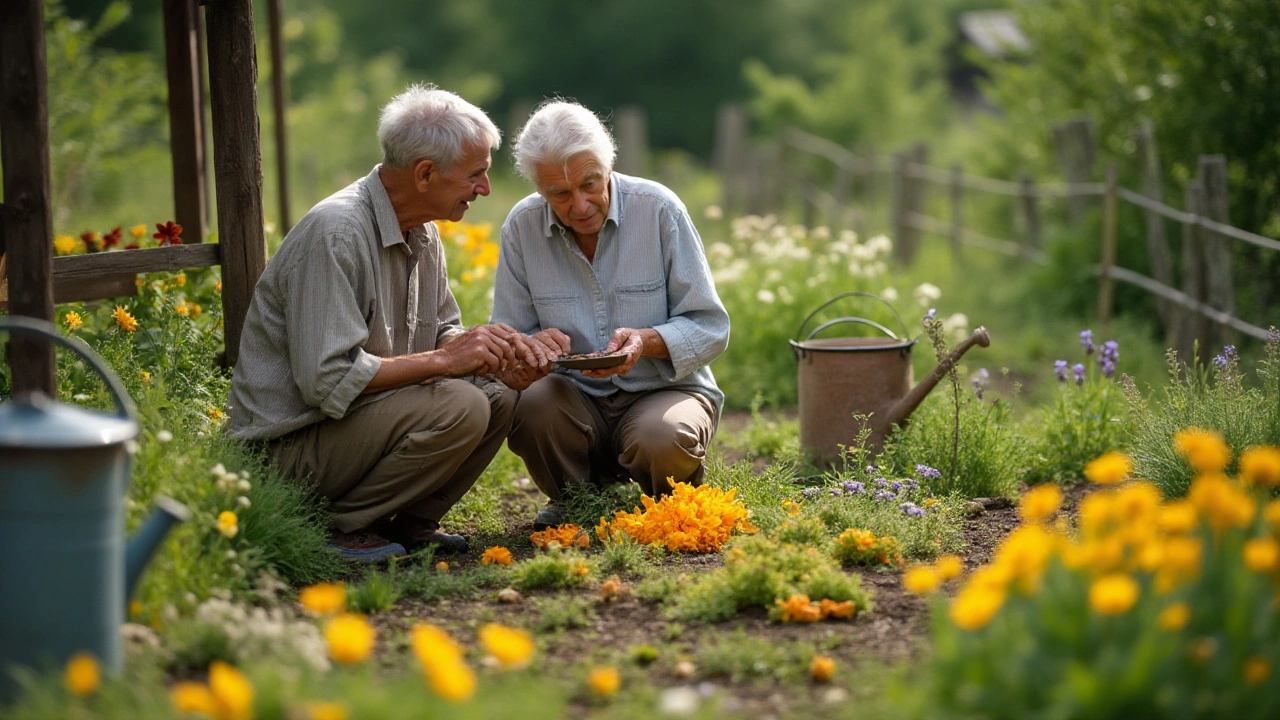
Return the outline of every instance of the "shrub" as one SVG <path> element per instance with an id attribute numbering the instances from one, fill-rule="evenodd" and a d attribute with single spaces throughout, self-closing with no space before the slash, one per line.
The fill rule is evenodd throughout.
<path id="1" fill-rule="evenodd" d="M 830 529 L 832 538 L 851 528 L 860 528 L 878 536 L 890 536 L 896 539 L 902 553 L 909 559 L 922 559 L 934 557 L 939 553 L 958 549 L 962 543 L 961 529 L 962 503 L 958 497 L 939 497 L 927 494 L 920 480 L 910 477 L 901 479 L 877 477 L 869 480 L 840 480 L 809 498 L 805 498 L 802 504 L 803 512 L 815 514 Z M 918 469 L 915 474 L 924 474 Z"/>
<path id="2" fill-rule="evenodd" d="M 395 578 L 389 574 L 371 570 L 367 571 L 363 580 L 358 585 L 348 588 L 348 605 L 352 612 L 367 614 L 386 610 L 393 606 L 400 596 L 402 591 Z"/>
<path id="3" fill-rule="evenodd" d="M 540 553 L 529 559 L 514 564 L 510 569 L 510 577 L 513 586 L 521 589 L 578 587 L 586 583 L 594 572 L 597 564 L 595 560 L 587 558 L 577 551 L 571 549 L 562 551 Z"/>
<path id="4" fill-rule="evenodd" d="M 559 595 L 552 597 L 534 598 L 534 606 L 538 616 L 533 628 L 539 632 L 549 632 L 567 629 L 587 627 L 597 617 L 591 602 L 587 598 L 572 596 Z"/>

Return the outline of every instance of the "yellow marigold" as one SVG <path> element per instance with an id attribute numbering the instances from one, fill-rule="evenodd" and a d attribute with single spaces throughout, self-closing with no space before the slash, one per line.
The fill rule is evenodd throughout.
<path id="1" fill-rule="evenodd" d="M 781 509 L 787 514 L 788 518 L 797 518 L 801 510 L 801 505 L 793 499 L 786 499 L 781 502 Z"/>
<path id="2" fill-rule="evenodd" d="M 73 254 L 80 246 L 76 239 L 72 236 L 68 235 L 55 235 L 53 242 L 55 254 L 60 256 Z"/>
<path id="3" fill-rule="evenodd" d="M 590 545 L 590 539 L 587 533 L 574 524 L 565 524 L 532 533 L 529 538 L 534 545 L 544 549 L 565 549 L 575 546 L 586 548 Z"/>
<path id="4" fill-rule="evenodd" d="M 238 519 L 236 515 L 233 511 L 227 510 L 220 513 L 216 521 L 216 527 L 221 534 L 228 538 L 234 538 L 238 532 Z"/>
<path id="5" fill-rule="evenodd" d="M 1160 509 L 1157 522 L 1159 529 L 1168 534 L 1182 534 L 1190 532 L 1196 526 L 1197 518 L 1195 506 L 1188 500 L 1184 499 L 1165 504 Z"/>
<path id="6" fill-rule="evenodd" d="M 148 371 L 144 370 L 140 372 L 140 377 L 141 381 L 145 384 L 150 384 L 152 380 L 152 374 Z"/>
<path id="7" fill-rule="evenodd" d="M 130 231 L 131 236 L 136 239 L 142 239 L 147 233 L 148 227 L 144 224 L 139 224 L 132 227 Z"/>
<path id="8" fill-rule="evenodd" d="M 439 561 L 434 566 L 437 571 L 441 573 L 448 573 L 450 569 L 450 564 L 446 561 Z"/>
<path id="9" fill-rule="evenodd" d="M 1247 659 L 1243 666 L 1243 676 L 1245 680 L 1249 685 L 1254 686 L 1260 685 L 1265 682 L 1269 675 L 1271 670 L 1269 662 L 1263 658 L 1255 656 Z"/>
<path id="10" fill-rule="evenodd" d="M 1198 539 L 1187 537 L 1172 537 L 1165 543 L 1156 577 L 1156 589 L 1160 592 L 1166 592 L 1179 584 L 1196 576 L 1199 571 L 1202 552 L 1201 543 Z"/>
<path id="11" fill-rule="evenodd" d="M 774 600 L 782 612 L 781 618 L 783 622 L 811 623 L 821 619 L 821 609 L 817 603 L 813 603 L 807 595 L 793 594 L 786 600 Z"/>
<path id="12" fill-rule="evenodd" d="M 1246 527 L 1252 522 L 1256 509 L 1256 503 L 1252 496 L 1226 477 L 1219 474 L 1204 474 L 1197 477 L 1190 486 L 1187 497 L 1196 509 L 1208 520 L 1215 530 L 1221 531 L 1231 527 Z"/>
<path id="13" fill-rule="evenodd" d="M 98 661 L 92 654 L 85 652 L 79 652 L 72 656 L 66 664 L 64 671 L 64 685 L 68 691 L 77 696 L 83 697 L 93 693 L 98 689 L 101 681 L 101 674 Z"/>
<path id="14" fill-rule="evenodd" d="M 198 318 L 202 312 L 202 308 L 199 304 L 195 303 L 188 303 L 188 307 L 190 314 L 190 316 L 194 319 Z"/>
<path id="15" fill-rule="evenodd" d="M 1280 500 L 1273 500 L 1266 505 L 1264 512 L 1264 516 L 1267 522 L 1274 529 L 1280 529 Z"/>
<path id="16" fill-rule="evenodd" d="M 1280 484 L 1280 449 L 1273 446 L 1255 446 L 1247 449 L 1241 454 L 1238 474 L 1241 481 L 1259 486 L 1274 487 Z"/>
<path id="17" fill-rule="evenodd" d="M 127 332 L 135 332 L 138 326 L 137 320 L 121 305 L 117 305 L 113 313 L 113 318 L 119 328 Z"/>
<path id="18" fill-rule="evenodd" d="M 329 656 L 338 663 L 352 664 L 361 662 L 368 658 L 374 647 L 376 639 L 376 631 L 363 616 L 350 613 L 343 613 L 335 617 L 326 624 L 324 634 L 329 650 Z"/>
<path id="19" fill-rule="evenodd" d="M 507 566 L 512 565 L 512 554 L 507 548 L 500 546 L 494 546 L 486 549 L 482 555 L 481 559 L 481 563 L 485 565 L 496 564 Z"/>
<path id="20" fill-rule="evenodd" d="M 481 642 L 489 653 L 505 668 L 517 668 L 527 666 L 535 651 L 534 641 L 529 633 L 523 630 L 494 623 L 490 623 L 481 627 L 478 634 Z"/>
<path id="21" fill-rule="evenodd" d="M 836 669 L 836 663 L 832 658 L 815 654 L 809 666 L 809 673 L 811 678 L 818 682 L 829 682 L 834 676 Z"/>
<path id="22" fill-rule="evenodd" d="M 173 276 L 174 284 L 179 287 L 185 286 L 186 282 L 186 277 L 185 273 L 178 273 Z"/>
<path id="23" fill-rule="evenodd" d="M 1159 488 L 1149 481 L 1141 480 L 1128 483 L 1115 491 L 1115 511 L 1120 522 L 1125 528 L 1142 527 L 1149 527 L 1150 521 L 1157 516 L 1163 498 Z"/>
<path id="24" fill-rule="evenodd" d="M 1043 484 L 1023 494 L 1017 510 L 1022 518 L 1028 522 L 1039 522 L 1053 515 L 1058 509 L 1062 500 L 1062 494 L 1057 485 L 1049 484 Z"/>
<path id="25" fill-rule="evenodd" d="M 318 616 L 327 616 L 341 611 L 345 608 L 346 596 L 346 588 L 342 582 L 329 582 L 312 585 L 302 589 L 299 593 L 299 601 L 310 614 Z"/>
<path id="26" fill-rule="evenodd" d="M 1120 483 L 1132 473 L 1133 466 L 1131 460 L 1125 455 L 1116 451 L 1111 451 L 1087 463 L 1084 469 L 1085 476 L 1092 482 L 1103 485 L 1112 485 Z"/>
<path id="27" fill-rule="evenodd" d="M 616 668 L 610 667 L 596 667 L 589 672 L 587 682 L 590 689 L 596 696 L 609 696 L 615 693 L 620 687 L 620 677 Z"/>
<path id="28" fill-rule="evenodd" d="M 1089 594 L 1089 601 L 1092 608 L 1097 612 L 1104 615 L 1116 615 L 1127 611 L 1134 605 L 1138 598 L 1139 592 L 1139 586 L 1130 576 L 1122 574 L 1111 574 L 1094 581 L 1090 587 Z"/>
<path id="29" fill-rule="evenodd" d="M 945 582 L 959 576 L 963 571 L 963 562 L 961 558 L 955 555 L 945 555 L 940 557 L 935 561 L 934 568 L 941 580 Z"/>
<path id="30" fill-rule="evenodd" d="M 619 511 L 609 525 L 609 530 L 622 532 L 641 544 L 659 544 L 671 551 L 718 552 L 734 531 L 755 532 L 756 528 L 747 520 L 748 510 L 736 498 L 736 489 L 725 491 L 708 485 L 694 486 L 682 482 L 673 484 L 672 492 L 656 501 L 647 495 L 641 498 L 644 508 L 630 513 Z"/>
<path id="31" fill-rule="evenodd" d="M 957 594 L 949 609 L 949 617 L 955 625 L 966 631 L 973 631 L 986 626 L 1002 606 L 1005 598 L 1004 592 L 994 588 L 971 583 Z"/>
<path id="32" fill-rule="evenodd" d="M 942 583 L 942 578 L 934 568 L 926 565 L 918 565 L 907 570 L 902 577 L 904 587 L 911 593 L 922 596 L 933 592 Z"/>
<path id="33" fill-rule="evenodd" d="M 221 294 L 223 290 L 223 284 L 221 280 L 216 282 L 214 287 L 214 291 L 219 294 Z"/>
<path id="34" fill-rule="evenodd" d="M 1267 573 L 1275 571 L 1280 565 L 1280 542 L 1271 537 L 1249 539 L 1244 543 L 1243 555 L 1246 566 L 1254 572 Z"/>
<path id="35" fill-rule="evenodd" d="M 449 635 L 439 628 L 428 623 L 419 623 L 410 631 L 410 641 L 411 647 L 420 662 L 424 665 L 437 660 L 461 660 L 462 656 L 461 647 Z"/>
<path id="36" fill-rule="evenodd" d="M 603 582 L 600 587 L 600 597 L 602 601 L 609 601 L 618 598 L 623 591 L 624 586 L 619 577 L 615 574 Z"/>
<path id="37" fill-rule="evenodd" d="M 425 680 L 435 693 L 447 701 L 457 703 L 463 702 L 471 698 L 475 693 L 477 681 L 474 671 L 464 662 L 459 660 L 447 662 L 434 662 L 424 666 Z"/>
<path id="38" fill-rule="evenodd" d="M 1221 435 L 1217 432 L 1193 427 L 1178 432 L 1174 438 L 1175 449 L 1186 458 L 1192 468 L 1201 473 L 1220 473 L 1230 460 L 1231 452 Z"/>
<path id="39" fill-rule="evenodd" d="M 1182 629 L 1186 625 L 1190 618 L 1190 610 L 1188 605 L 1184 602 L 1179 602 L 1170 605 L 1162 610 L 1158 617 L 1157 621 L 1160 627 L 1168 631 L 1177 631 Z"/>
<path id="40" fill-rule="evenodd" d="M 856 606 L 853 600 L 848 600 L 840 602 L 829 599 L 824 598 L 819 601 L 820 618 L 852 619 L 856 612 Z"/>
<path id="41" fill-rule="evenodd" d="M 209 688 L 214 704 L 214 715 L 220 720 L 247 720 L 253 716 L 255 690 L 247 678 L 235 667 L 222 661 L 214 660 L 209 667 Z"/>
<path id="42" fill-rule="evenodd" d="M 1033 591 L 1045 568 L 1056 543 L 1053 535 L 1038 525 L 1024 525 L 1015 529 L 1002 543 L 996 551 L 995 564 L 1008 567 L 1012 575 L 1021 581 L 1021 585 L 1024 590 Z"/>
<path id="43" fill-rule="evenodd" d="M 348 720 L 350 716 L 350 711 L 346 704 L 338 702 L 313 701 L 306 704 L 306 716 L 307 720 Z"/>
<path id="44" fill-rule="evenodd" d="M 1118 522 L 1118 509 L 1115 501 L 1116 493 L 1109 491 L 1100 491 L 1086 495 L 1080 503 L 1078 522 L 1085 538 L 1092 538 L 1104 535 Z"/>
<path id="45" fill-rule="evenodd" d="M 188 316 L 190 312 L 190 309 L 188 305 L 184 300 L 175 305 L 174 308 L 175 313 L 181 316 Z"/>
<path id="46" fill-rule="evenodd" d="M 182 713 L 196 713 L 211 717 L 215 716 L 216 708 L 214 697 L 207 686 L 198 682 L 185 681 L 176 683 L 170 690 L 170 702 L 175 710 Z"/>
<path id="47" fill-rule="evenodd" d="M 224 415 L 223 411 L 216 407 L 209 407 L 206 411 L 207 416 L 212 420 L 216 421 L 223 419 Z"/>
<path id="48" fill-rule="evenodd" d="M 81 315 L 74 311 L 68 311 L 64 317 L 64 323 L 69 331 L 74 331 L 82 327 L 83 323 Z"/>

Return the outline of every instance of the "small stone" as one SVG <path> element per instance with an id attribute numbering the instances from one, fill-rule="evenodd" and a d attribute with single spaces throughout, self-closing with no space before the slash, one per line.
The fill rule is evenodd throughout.
<path id="1" fill-rule="evenodd" d="M 823 693 L 821 698 L 823 703 L 828 704 L 838 704 L 846 701 L 849 695 L 848 691 L 840 687 L 830 687 Z"/>
<path id="2" fill-rule="evenodd" d="M 697 671 L 696 665 L 692 662 L 688 660 L 683 660 L 676 663 L 673 670 L 676 677 L 683 678 L 689 678 L 694 676 Z"/>
<path id="3" fill-rule="evenodd" d="M 659 697 L 658 709 L 661 714 L 667 715 L 684 716 L 691 715 L 697 710 L 701 700 L 697 691 L 689 687 L 675 687 L 664 690 Z"/>
<path id="4" fill-rule="evenodd" d="M 968 501 L 965 505 L 965 512 L 966 516 L 971 518 L 980 516 L 986 514 L 986 507 L 981 503 L 974 501 Z"/>
<path id="5" fill-rule="evenodd" d="M 518 603 L 522 600 L 522 596 L 520 592 L 510 587 L 499 590 L 498 597 L 500 602 L 511 604 Z"/>

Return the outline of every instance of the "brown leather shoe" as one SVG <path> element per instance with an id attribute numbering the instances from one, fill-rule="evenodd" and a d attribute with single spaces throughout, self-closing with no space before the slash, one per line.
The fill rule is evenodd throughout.
<path id="1" fill-rule="evenodd" d="M 406 513 L 401 513 L 387 520 L 380 521 L 376 526 L 378 532 L 403 545 L 408 551 L 412 552 L 430 545 L 436 545 L 436 554 L 453 554 L 464 553 L 469 550 L 469 543 L 464 536 L 445 533 L 439 530 L 439 524 L 435 521 L 410 515 Z"/>
<path id="2" fill-rule="evenodd" d="M 330 533 L 328 546 L 338 551 L 344 559 L 350 562 L 365 564 L 380 563 L 396 557 L 401 557 L 407 554 L 406 548 L 400 544 L 389 540 L 367 530 L 361 530 L 345 533 L 334 530 Z"/>

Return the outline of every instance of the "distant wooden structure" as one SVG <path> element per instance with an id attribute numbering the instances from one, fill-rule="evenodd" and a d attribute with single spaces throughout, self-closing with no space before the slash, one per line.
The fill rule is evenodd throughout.
<path id="1" fill-rule="evenodd" d="M 7 279 L 7 299 L 10 313 L 53 321 L 56 303 L 135 295 L 135 274 L 218 265 L 222 267 L 225 352 L 223 362 L 234 365 L 253 288 L 266 263 L 262 199 L 262 178 L 256 86 L 257 64 L 252 0 L 202 0 L 203 19 L 196 0 L 163 0 L 176 221 L 185 227 L 185 245 L 53 258 L 52 252 L 47 87 L 43 0 L 7 0 L 0 4 L 0 137 L 3 141 L 4 201 L 0 206 L 0 271 Z M 55 388 L 53 350 L 47 343 L 16 338 L 11 341 L 9 358 L 14 392 L 38 389 L 52 394 Z M 202 79 L 206 43 L 219 242 L 204 245 L 208 208 Z M 280 0 L 270 0 L 276 134 L 279 166 L 285 169 L 283 55 L 280 39 Z M 289 225 L 286 173 L 280 172 L 281 227 Z M 202 23 L 208 43 L 202 41 Z"/>

